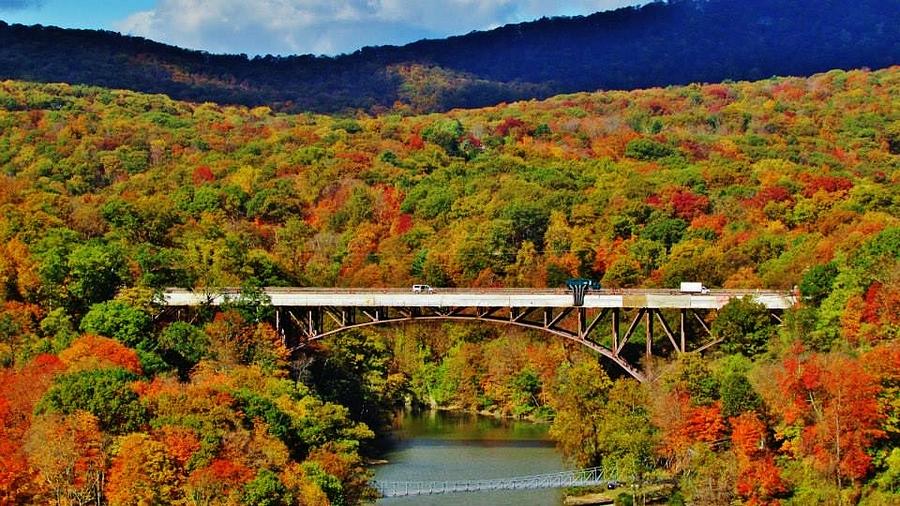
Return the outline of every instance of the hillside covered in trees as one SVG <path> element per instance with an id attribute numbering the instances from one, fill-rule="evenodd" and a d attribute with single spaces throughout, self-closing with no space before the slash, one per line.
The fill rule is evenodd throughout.
<path id="1" fill-rule="evenodd" d="M 836 500 L 877 505 L 900 501 L 900 311 L 900 67 L 874 71 L 834 71 L 809 77 L 583 94 L 443 114 L 337 117 L 174 101 L 164 96 L 60 84 L 0 82 L 0 503 L 121 504 L 355 504 L 371 495 L 363 462 L 392 407 L 405 402 L 552 420 L 552 432 L 573 463 L 618 466 L 637 477 L 672 479 L 672 497 L 700 504 L 808 504 Z M 643 365 L 652 379 L 641 386 L 574 345 L 535 334 L 474 326 L 411 327 L 352 333 L 322 343 L 303 356 L 290 356 L 267 320 L 267 306 L 254 293 L 259 286 L 483 286 L 554 287 L 575 276 L 599 279 L 606 287 L 672 287 L 687 279 L 730 288 L 800 288 L 803 301 L 776 326 L 749 301 L 734 302 L 714 323 L 713 332 L 725 341 L 702 358 L 692 353 Z M 249 297 L 220 312 L 202 311 L 180 323 L 161 313 L 153 293 L 166 286 L 203 287 L 243 286 Z"/>
<path id="2" fill-rule="evenodd" d="M 630 89 L 731 79 L 762 79 L 777 75 L 807 75 L 836 68 L 880 68 L 897 64 L 900 57 L 900 11 L 895 0 L 820 1 L 734 0 L 672 0 L 580 17 L 543 19 L 440 40 L 425 40 L 403 46 L 367 47 L 352 54 L 333 57 L 212 55 L 109 32 L 0 24 L 0 79 L 77 83 L 165 94 L 184 100 L 267 106 L 283 111 L 382 111 L 396 107 L 421 112 L 443 111 L 455 107 L 482 107 L 510 100 L 548 97 L 555 94 L 604 89 Z"/>

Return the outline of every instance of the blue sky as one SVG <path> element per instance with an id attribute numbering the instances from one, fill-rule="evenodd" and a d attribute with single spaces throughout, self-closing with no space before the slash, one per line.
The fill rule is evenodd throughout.
<path id="1" fill-rule="evenodd" d="M 117 0 L 0 0 L 0 19 L 10 23 L 37 24 L 113 30 L 185 47 L 219 53 L 274 54 L 336 54 L 350 52 L 364 46 L 407 43 L 423 38 L 437 38 L 550 16 L 584 14 L 642 3 L 642 0 L 573 0 L 569 1 L 529 0 Z"/>

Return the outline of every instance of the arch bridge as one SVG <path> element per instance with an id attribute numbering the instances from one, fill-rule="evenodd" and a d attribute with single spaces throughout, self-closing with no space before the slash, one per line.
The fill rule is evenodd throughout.
<path id="1" fill-rule="evenodd" d="M 428 321 L 477 321 L 534 329 L 574 341 L 611 360 L 639 381 L 646 380 L 642 371 L 623 357 L 624 346 L 638 334 L 643 334 L 645 356 L 653 356 L 654 349 L 667 348 L 679 353 L 703 350 L 718 343 L 712 336 L 707 318 L 733 299 L 748 296 L 768 309 L 774 319 L 780 322 L 780 313 L 798 302 L 793 292 L 768 290 L 712 290 L 707 293 L 684 293 L 676 290 L 610 289 L 583 290 L 521 289 L 441 289 L 413 292 L 407 289 L 283 288 L 265 288 L 264 292 L 274 309 L 276 329 L 290 348 L 299 349 L 311 342 L 351 329 L 381 325 Z M 240 300 L 242 294 L 236 289 L 200 290 L 167 289 L 163 294 L 164 304 L 169 307 L 216 306 Z M 657 324 L 662 335 L 657 339 Z"/>

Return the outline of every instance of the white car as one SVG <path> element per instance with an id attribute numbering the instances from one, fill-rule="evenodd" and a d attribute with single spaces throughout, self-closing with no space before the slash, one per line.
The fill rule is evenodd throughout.
<path id="1" fill-rule="evenodd" d="M 415 284 L 417 285 L 412 285 L 412 291 L 415 293 L 432 293 L 434 292 L 433 288 L 429 285 L 421 284 Z"/>

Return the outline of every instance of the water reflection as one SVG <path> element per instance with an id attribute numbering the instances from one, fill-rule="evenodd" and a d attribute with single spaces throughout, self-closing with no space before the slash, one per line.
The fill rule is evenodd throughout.
<path id="1" fill-rule="evenodd" d="M 384 456 L 390 463 L 374 467 L 376 481 L 437 481 L 498 478 L 550 473 L 564 470 L 564 462 L 547 435 L 547 425 L 520 421 L 502 420 L 469 414 L 429 411 L 417 414 L 401 413 L 395 418 L 391 449 Z M 562 492 L 557 490 L 537 490 L 533 491 L 504 491 L 381 499 L 379 505 L 505 505 L 516 506 L 561 504 Z"/>

